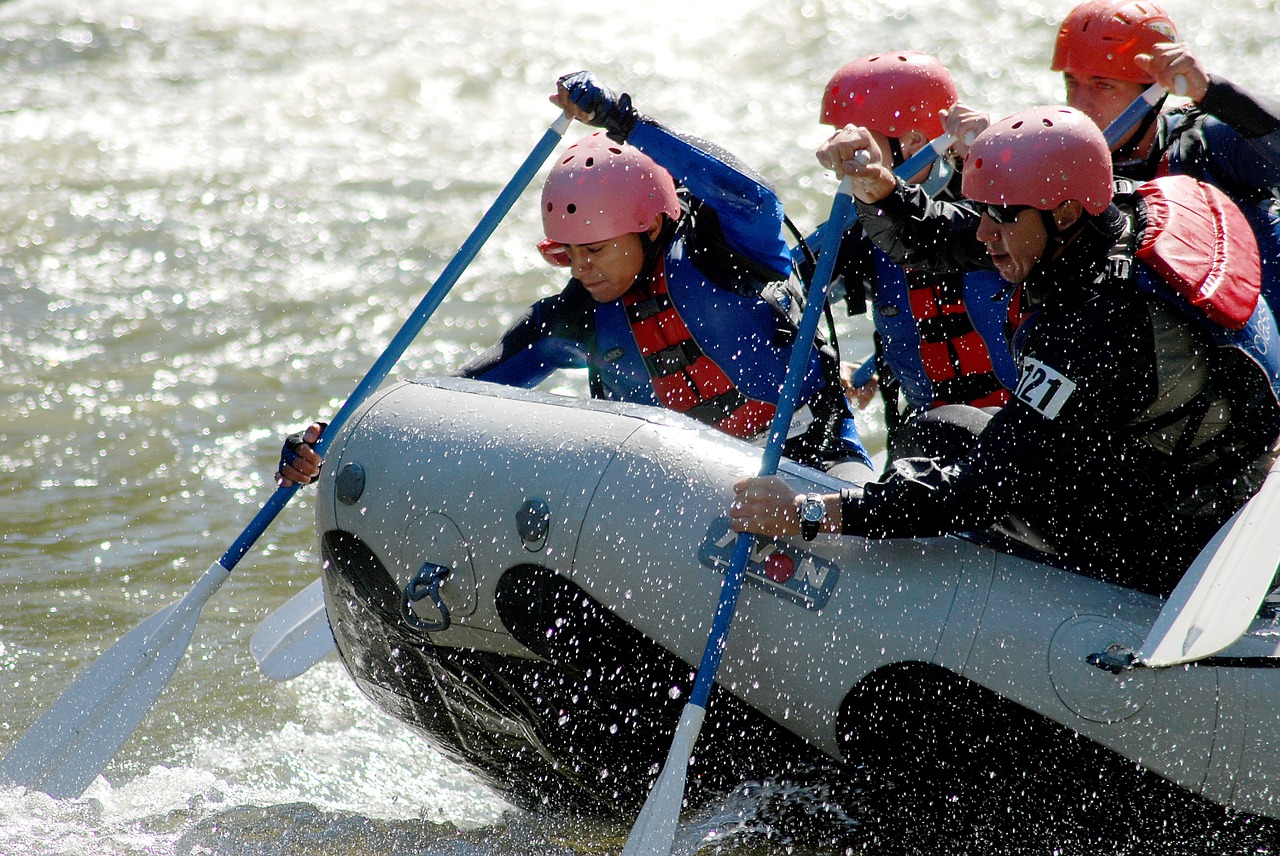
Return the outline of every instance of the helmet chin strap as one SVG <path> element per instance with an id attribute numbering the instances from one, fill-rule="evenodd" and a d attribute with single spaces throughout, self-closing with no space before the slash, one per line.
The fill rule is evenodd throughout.
<path id="1" fill-rule="evenodd" d="M 1059 227 L 1053 210 L 1038 210 L 1048 237 L 1048 241 L 1045 252 L 1046 257 L 1052 256 L 1056 257 L 1066 245 L 1070 244 L 1084 229 L 1092 218 L 1082 209 L 1076 218 L 1069 224 L 1063 227 Z"/>
<path id="2" fill-rule="evenodd" d="M 1048 238 L 1048 242 L 1045 252 L 1046 256 L 1053 254 L 1065 244 L 1064 233 L 1058 226 L 1053 210 L 1037 209 Z"/>
<path id="3" fill-rule="evenodd" d="M 1045 248 L 1041 257 L 1035 266 L 1037 268 L 1049 267 L 1059 257 L 1069 242 L 1067 233 L 1059 228 L 1052 210 L 1039 209 L 1038 213 L 1047 236 Z"/>
<path id="4" fill-rule="evenodd" d="M 1041 274 L 1052 267 L 1071 243 L 1082 231 L 1089 217 L 1083 213 L 1074 222 L 1061 230 L 1058 226 L 1052 210 L 1035 209 L 1039 215 L 1047 236 L 1045 248 L 1040 258 L 1033 266 L 1027 277 L 1020 283 L 1006 283 L 992 299 L 1004 299 L 1012 290 L 1020 285 L 1024 286 L 1024 292 L 1034 305 L 1042 302 L 1048 293 Z"/>
<path id="5" fill-rule="evenodd" d="M 641 271 L 634 285 L 647 286 L 663 254 L 663 250 L 669 242 L 675 229 L 676 221 L 663 212 L 663 227 L 656 238 L 651 238 L 647 232 L 638 233 L 642 248 L 643 260 Z"/>
<path id="6" fill-rule="evenodd" d="M 1083 231 L 1088 219 L 1087 215 L 1083 214 L 1065 228 L 1059 228 L 1052 210 L 1039 209 L 1038 212 L 1047 235 L 1046 245 L 1043 254 L 1033 267 L 1031 273 L 1024 282 L 1028 286 L 1027 294 L 1037 303 L 1046 298 L 1049 294 L 1058 290 L 1056 283 L 1041 274 L 1055 266 L 1071 244 Z"/>
<path id="7" fill-rule="evenodd" d="M 888 137 L 892 164 L 895 169 L 904 163 L 905 159 L 900 139 L 897 137 Z"/>
<path id="8" fill-rule="evenodd" d="M 1059 229 L 1050 212 L 1042 211 L 1041 215 L 1048 235 L 1046 250 L 1025 281 L 1027 296 L 1039 304 L 1063 288 L 1064 281 L 1053 273 L 1059 267 L 1080 273 L 1086 271 L 1097 273 L 1105 267 L 1105 253 L 1098 255 L 1097 250 L 1114 245 L 1124 228 L 1125 219 L 1113 202 L 1105 211 L 1095 215 L 1083 212 L 1071 224 Z M 1068 282 L 1079 281 L 1074 277 L 1067 277 Z"/>

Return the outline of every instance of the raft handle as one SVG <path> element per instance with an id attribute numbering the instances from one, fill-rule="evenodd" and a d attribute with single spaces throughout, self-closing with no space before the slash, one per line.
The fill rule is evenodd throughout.
<path id="1" fill-rule="evenodd" d="M 426 632 L 438 632 L 446 630 L 451 624 L 450 612 L 439 591 L 441 583 L 450 576 L 451 572 L 449 568 L 428 561 L 424 563 L 404 588 L 401 604 L 403 620 L 413 628 Z M 421 618 L 413 612 L 412 605 L 430 596 L 441 615 L 440 621 L 428 621 Z"/>

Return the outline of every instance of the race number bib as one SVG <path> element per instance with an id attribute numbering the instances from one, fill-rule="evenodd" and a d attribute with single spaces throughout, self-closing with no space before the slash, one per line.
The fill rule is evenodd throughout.
<path id="1" fill-rule="evenodd" d="M 1049 419 L 1055 418 L 1076 387 L 1074 382 L 1049 366 L 1033 358 L 1024 356 L 1015 394 L 1017 398 Z"/>

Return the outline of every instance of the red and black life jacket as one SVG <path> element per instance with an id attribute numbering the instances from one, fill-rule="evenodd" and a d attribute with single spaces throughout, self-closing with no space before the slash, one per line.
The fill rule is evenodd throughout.
<path id="1" fill-rule="evenodd" d="M 976 328 L 964 298 L 964 279 L 960 276 L 940 276 L 907 270 L 906 277 L 911 314 L 918 329 L 920 360 L 935 394 L 930 407 L 962 403 L 976 407 L 1001 406 L 1008 402 L 1009 392 L 997 376 L 988 344 Z"/>
<path id="2" fill-rule="evenodd" d="M 878 248 L 871 248 L 869 289 L 877 343 L 877 363 L 881 374 L 882 391 L 890 398 L 895 380 L 910 410 L 918 411 L 949 404 L 969 404 L 976 407 L 1001 406 L 1008 401 L 1008 389 L 1016 380 L 1016 368 L 1010 355 L 1003 321 L 1004 302 L 998 295 L 1004 284 L 993 271 L 938 274 L 904 269 Z"/>
<path id="3" fill-rule="evenodd" d="M 753 438 L 769 427 L 776 410 L 776 405 L 749 397 L 736 387 L 728 374 L 703 351 L 671 300 L 668 291 L 664 264 L 660 263 L 652 276 L 647 289 L 632 288 L 622 299 L 631 331 L 649 373 L 657 399 L 664 407 L 690 416 L 739 438 Z"/>

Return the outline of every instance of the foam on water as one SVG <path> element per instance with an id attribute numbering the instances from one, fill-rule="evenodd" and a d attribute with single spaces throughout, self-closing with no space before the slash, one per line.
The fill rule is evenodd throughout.
<path id="1" fill-rule="evenodd" d="M 208 740 L 196 735 L 172 765 L 157 766 L 116 786 L 99 776 L 80 800 L 56 801 L 43 794 L 11 789 L 0 791 L 0 852 L 85 855 L 184 853 L 195 839 L 220 840 L 212 852 L 294 853 L 280 842 L 301 835 L 327 834 L 336 852 L 358 852 L 350 847 L 370 829 L 396 830 L 407 846 L 423 836 L 438 836 L 435 825 L 452 825 L 449 834 L 494 825 L 513 809 L 476 779 L 360 697 L 339 664 L 328 660 L 288 685 L 288 691 L 306 699 L 307 718 L 280 724 L 279 729 L 241 733 L 231 730 L 228 738 Z M 274 829 L 271 837 L 282 849 L 263 849 L 269 842 L 255 842 L 259 827 Z"/>

